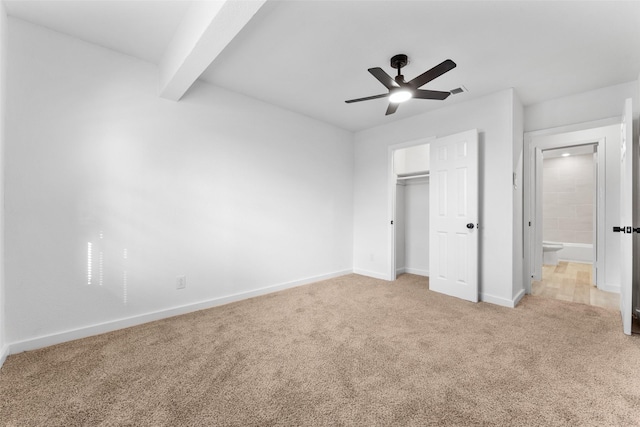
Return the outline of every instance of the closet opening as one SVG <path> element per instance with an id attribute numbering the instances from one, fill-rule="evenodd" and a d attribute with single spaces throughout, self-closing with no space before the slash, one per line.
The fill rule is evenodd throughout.
<path id="1" fill-rule="evenodd" d="M 429 277 L 429 144 L 429 140 L 417 141 L 390 147 L 390 175 L 389 179 L 391 196 L 391 263 L 390 280 L 395 280 L 397 276 L 406 273 Z"/>

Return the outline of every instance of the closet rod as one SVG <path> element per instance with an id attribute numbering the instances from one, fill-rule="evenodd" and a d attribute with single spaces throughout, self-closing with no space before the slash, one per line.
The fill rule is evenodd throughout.
<path id="1" fill-rule="evenodd" d="M 425 177 L 429 177 L 430 174 L 428 173 L 425 174 L 415 175 L 403 177 L 397 177 L 397 180 L 407 180 L 412 179 Z"/>

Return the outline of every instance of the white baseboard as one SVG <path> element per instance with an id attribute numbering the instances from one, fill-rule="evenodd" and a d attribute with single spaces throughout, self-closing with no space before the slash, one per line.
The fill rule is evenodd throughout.
<path id="1" fill-rule="evenodd" d="M 374 278 L 388 281 L 390 280 L 387 274 L 377 273 L 379 272 L 374 272 L 362 269 L 355 269 L 354 268 L 353 273 L 365 276 Z"/>
<path id="2" fill-rule="evenodd" d="M 611 285 L 605 284 L 603 285 L 597 286 L 598 289 L 603 291 L 617 293 L 619 294 L 620 292 L 620 285 Z"/>
<path id="3" fill-rule="evenodd" d="M 526 293 L 524 289 L 522 289 L 514 298 L 513 303 L 513 307 L 517 306 L 517 305 L 524 296 Z"/>
<path id="4" fill-rule="evenodd" d="M 0 350 L 0 368 L 1 368 L 9 354 L 10 348 L 8 345 L 4 345 Z"/>
<path id="5" fill-rule="evenodd" d="M 412 268 L 405 268 L 405 273 L 406 273 L 423 276 L 428 277 L 429 277 L 429 271 L 427 270 Z"/>
<path id="6" fill-rule="evenodd" d="M 521 299 L 524 294 L 524 289 L 512 300 L 508 299 L 494 296 L 489 294 L 483 293 L 480 294 L 480 301 L 494 304 L 506 307 L 513 308 L 516 306 L 517 302 Z"/>
<path id="7" fill-rule="evenodd" d="M 406 273 L 405 268 L 403 267 L 401 268 L 397 268 L 396 271 L 396 276 Z"/>
<path id="8" fill-rule="evenodd" d="M 38 337 L 9 344 L 6 349 L 6 354 L 13 354 L 45 347 L 109 332 L 158 320 L 230 303 L 286 289 L 300 286 L 353 273 L 352 269 L 335 272 L 270 286 L 227 296 L 157 311 L 102 323 Z"/>

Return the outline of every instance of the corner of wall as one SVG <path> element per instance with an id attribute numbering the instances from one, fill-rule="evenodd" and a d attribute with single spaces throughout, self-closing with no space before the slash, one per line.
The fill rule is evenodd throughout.
<path id="1" fill-rule="evenodd" d="M 490 303 L 496 305 L 509 308 L 515 308 L 521 299 L 524 295 L 525 291 L 521 290 L 514 298 L 508 299 L 485 293 L 481 293 L 479 298 L 481 302 Z"/>
<path id="2" fill-rule="evenodd" d="M 516 91 L 512 89 L 512 118 L 511 123 L 513 139 L 513 217 L 512 221 L 513 229 L 512 273 L 513 275 L 513 282 L 512 295 L 518 300 L 522 297 L 524 290 L 524 252 L 523 193 L 523 177 L 524 131 L 524 107 L 518 96 Z"/>
<path id="3" fill-rule="evenodd" d="M 5 346 L 0 347 L 0 367 L 1 369 L 3 365 L 6 360 L 7 356 L 8 358 L 10 348 L 9 347 L 8 345 L 3 345 Z"/>

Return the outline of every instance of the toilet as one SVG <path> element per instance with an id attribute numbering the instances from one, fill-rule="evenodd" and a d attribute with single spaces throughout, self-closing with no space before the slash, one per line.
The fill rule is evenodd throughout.
<path id="1" fill-rule="evenodd" d="M 564 247 L 563 243 L 546 241 L 543 241 L 543 265 L 558 265 L 558 252 Z"/>

